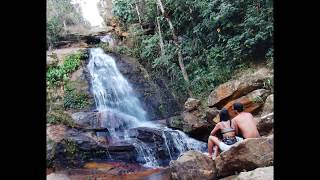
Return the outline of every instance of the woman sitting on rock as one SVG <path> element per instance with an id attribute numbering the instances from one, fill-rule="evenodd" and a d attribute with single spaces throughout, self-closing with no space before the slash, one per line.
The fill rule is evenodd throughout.
<path id="1" fill-rule="evenodd" d="M 208 149 L 209 157 L 212 158 L 213 147 L 215 144 L 215 157 L 218 156 L 218 147 L 223 151 L 229 150 L 231 146 L 232 145 L 239 141 L 240 141 L 244 140 L 241 138 L 236 136 L 235 131 L 235 126 L 234 122 L 230 120 L 230 117 L 227 109 L 223 108 L 220 112 L 219 114 L 220 122 L 216 124 L 216 125 L 213 130 L 212 130 L 208 139 Z M 218 131 L 219 130 L 220 130 L 222 135 L 222 139 L 221 141 L 215 136 Z"/>

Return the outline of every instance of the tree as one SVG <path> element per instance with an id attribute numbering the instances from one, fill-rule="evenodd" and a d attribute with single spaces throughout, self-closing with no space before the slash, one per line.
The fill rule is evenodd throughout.
<path id="1" fill-rule="evenodd" d="M 177 49 L 178 59 L 179 65 L 183 75 L 184 79 L 185 80 L 187 84 L 187 88 L 189 96 L 191 97 L 193 96 L 191 91 L 189 87 L 190 81 L 184 65 L 183 58 L 180 45 L 178 42 L 178 37 L 176 35 L 175 30 L 172 23 L 170 16 L 166 15 L 163 4 L 162 4 L 161 0 L 157 0 L 157 3 L 163 16 L 164 16 L 168 23 L 172 34 L 173 41 Z"/>

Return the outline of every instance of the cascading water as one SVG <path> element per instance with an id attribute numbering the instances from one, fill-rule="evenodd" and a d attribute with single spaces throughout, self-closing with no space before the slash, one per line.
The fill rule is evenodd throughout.
<path id="1" fill-rule="evenodd" d="M 146 121 L 146 113 L 141 107 L 140 103 L 138 99 L 134 94 L 132 88 L 125 78 L 122 75 L 117 68 L 114 59 L 110 56 L 104 53 L 101 48 L 94 48 L 90 50 L 90 60 L 88 66 L 89 71 L 92 77 L 92 89 L 94 96 L 97 108 L 99 112 L 102 125 L 100 126 L 108 128 L 110 135 L 114 138 L 118 138 L 124 135 L 124 130 L 127 130 L 129 128 L 135 127 L 142 121 Z"/>
<path id="2" fill-rule="evenodd" d="M 90 51 L 90 57 L 88 65 L 88 69 L 91 76 L 92 91 L 93 93 L 99 115 L 100 126 L 108 129 L 109 137 L 109 142 L 113 143 L 120 142 L 126 142 L 132 144 L 135 148 L 139 158 L 146 166 L 153 167 L 159 166 L 159 162 L 155 156 L 155 150 L 150 147 L 144 142 L 136 138 L 131 137 L 128 132 L 130 129 L 140 127 L 147 127 L 162 132 L 162 137 L 164 141 L 169 160 L 170 159 L 175 159 L 182 153 L 189 150 L 206 151 L 206 143 L 201 142 L 188 137 L 187 135 L 180 131 L 171 129 L 166 127 L 161 127 L 147 120 L 147 113 L 143 110 L 141 105 L 132 88 L 126 79 L 122 75 L 117 68 L 114 58 L 104 53 L 101 48 L 92 48 Z"/>

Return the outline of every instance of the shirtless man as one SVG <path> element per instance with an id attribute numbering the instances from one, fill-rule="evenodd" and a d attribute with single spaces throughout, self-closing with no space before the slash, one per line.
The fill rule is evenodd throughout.
<path id="1" fill-rule="evenodd" d="M 238 135 L 241 134 L 245 139 L 248 138 L 256 138 L 260 137 L 260 135 L 257 129 L 256 123 L 251 113 L 245 112 L 243 112 L 243 104 L 239 103 L 234 103 L 232 108 L 235 112 L 238 115 L 232 119 L 235 125 L 236 134 Z"/>

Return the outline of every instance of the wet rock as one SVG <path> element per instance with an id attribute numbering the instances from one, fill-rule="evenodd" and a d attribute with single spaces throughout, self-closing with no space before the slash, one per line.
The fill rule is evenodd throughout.
<path id="1" fill-rule="evenodd" d="M 76 127 L 85 129 L 90 130 L 108 130 L 105 128 L 101 127 L 101 123 L 98 118 L 98 113 L 96 112 L 79 112 L 72 114 L 72 119 L 74 120 Z"/>

